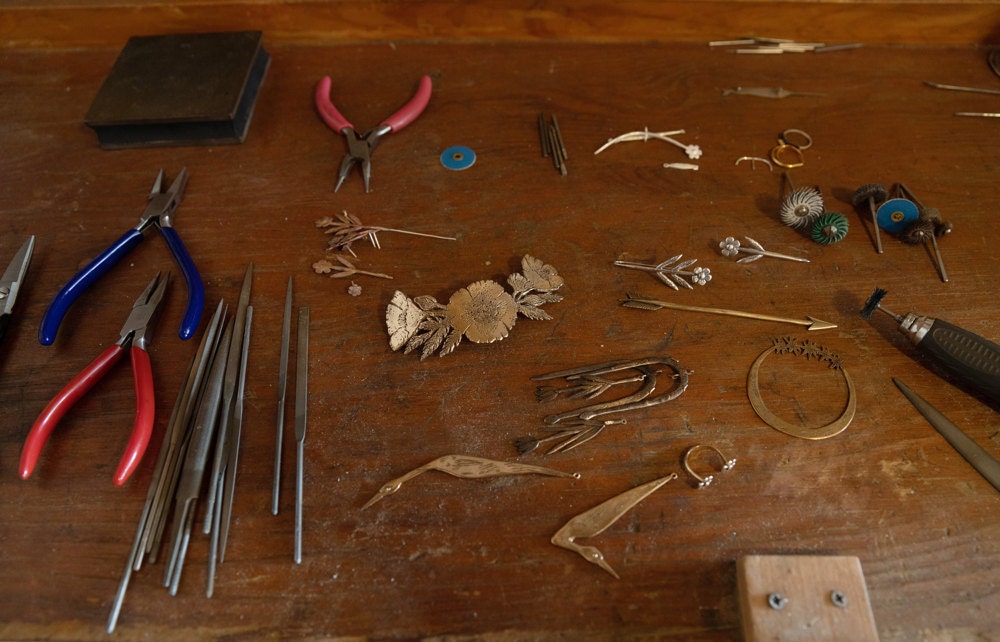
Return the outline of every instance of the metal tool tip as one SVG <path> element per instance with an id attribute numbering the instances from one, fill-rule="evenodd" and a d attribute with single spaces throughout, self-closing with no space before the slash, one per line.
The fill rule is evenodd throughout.
<path id="1" fill-rule="evenodd" d="M 876 287 L 873 293 L 868 299 L 860 312 L 861 317 L 869 321 L 875 310 L 879 308 L 879 304 L 889 291 Z"/>

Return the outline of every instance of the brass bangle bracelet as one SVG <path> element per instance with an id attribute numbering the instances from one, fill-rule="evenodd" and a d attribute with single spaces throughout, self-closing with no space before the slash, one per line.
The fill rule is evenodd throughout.
<path id="1" fill-rule="evenodd" d="M 832 437 L 844 431 L 854 418 L 856 411 L 856 391 L 852 380 L 836 355 L 810 341 L 801 342 L 790 337 L 773 340 L 773 345 L 758 356 L 748 372 L 747 391 L 751 405 L 759 417 L 772 428 L 789 435 L 810 440 L 819 440 Z M 762 398 L 759 387 L 759 370 L 766 357 L 773 353 L 790 353 L 807 357 L 814 357 L 821 361 L 827 361 L 830 367 L 839 371 L 843 376 L 848 388 L 848 398 L 845 410 L 839 417 L 829 424 L 815 428 L 799 426 L 783 420 L 768 409 Z"/>

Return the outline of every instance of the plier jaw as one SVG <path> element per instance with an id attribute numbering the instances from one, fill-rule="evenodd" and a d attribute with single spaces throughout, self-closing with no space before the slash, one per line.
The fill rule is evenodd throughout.
<path id="1" fill-rule="evenodd" d="M 123 347 L 134 346 L 145 350 L 152 338 L 153 331 L 167 287 L 169 280 L 169 273 L 161 279 L 161 274 L 157 273 L 134 303 L 129 316 L 121 330 L 118 345 Z"/>
<path id="2" fill-rule="evenodd" d="M 346 127 L 341 132 L 345 137 L 348 146 L 348 150 L 342 159 L 334 192 L 337 192 L 355 165 L 359 165 L 363 180 L 366 194 L 370 191 L 371 168 L 371 148 L 366 136 L 358 136 L 357 132 L 351 127 Z"/>
<path id="3" fill-rule="evenodd" d="M 179 173 L 168 188 L 164 190 L 165 174 L 163 169 L 159 170 L 148 198 L 148 204 L 136 230 L 143 231 L 153 224 L 162 227 L 172 227 L 170 217 L 183 199 L 189 176 L 186 166 Z"/>

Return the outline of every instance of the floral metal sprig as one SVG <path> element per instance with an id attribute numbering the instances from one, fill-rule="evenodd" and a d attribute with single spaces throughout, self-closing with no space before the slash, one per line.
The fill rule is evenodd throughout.
<path id="1" fill-rule="evenodd" d="M 475 343 L 490 343 L 504 339 L 515 324 L 518 314 L 534 320 L 548 320 L 552 317 L 540 307 L 545 304 L 561 301 L 563 297 L 555 292 L 565 283 L 553 267 L 529 255 L 522 257 L 522 273 L 511 274 L 506 281 L 513 291 L 509 293 L 499 284 L 490 280 L 477 281 L 452 294 L 447 305 L 442 305 L 430 296 L 419 296 L 412 299 L 397 290 L 386 309 L 386 321 L 391 349 L 408 353 L 419 348 L 422 360 L 439 349 L 439 356 L 447 355 L 459 345 L 463 336 Z"/>
<path id="2" fill-rule="evenodd" d="M 365 275 L 379 278 L 392 279 L 390 275 L 357 269 L 351 261 L 342 255 L 330 255 L 341 265 L 338 265 L 326 259 L 315 262 L 312 267 L 317 274 L 329 274 L 331 278 L 343 278 L 355 275 Z"/>
<path id="3" fill-rule="evenodd" d="M 740 253 L 744 253 L 748 255 L 737 260 L 737 263 L 747 263 L 755 261 L 763 257 L 768 257 L 806 263 L 810 262 L 809 259 L 768 251 L 758 242 L 749 237 L 744 237 L 751 247 L 745 247 L 741 246 L 741 242 L 733 237 L 729 236 L 719 243 L 720 250 L 723 255 L 729 257 L 735 256 Z"/>
<path id="4" fill-rule="evenodd" d="M 653 265 L 619 260 L 614 261 L 614 265 L 621 267 L 651 272 L 664 283 L 675 290 L 679 290 L 679 285 L 689 289 L 693 289 L 692 284 L 702 286 L 707 285 L 712 278 L 710 268 L 697 267 L 690 271 L 686 269 L 696 263 L 697 259 L 691 259 L 678 263 L 683 255 L 679 254 L 668 259 L 658 264 Z"/>
<path id="5" fill-rule="evenodd" d="M 684 150 L 687 156 L 691 159 L 697 159 L 701 158 L 703 152 L 698 145 L 681 143 L 670 136 L 684 134 L 685 130 L 679 130 L 663 132 L 650 132 L 647 127 L 644 130 L 631 132 L 612 138 L 594 152 L 595 155 L 599 154 L 615 144 L 626 142 L 647 142 L 650 140 L 660 140 L 674 145 Z"/>
<path id="6" fill-rule="evenodd" d="M 376 226 L 364 225 L 358 217 L 342 210 L 342 213 L 332 217 L 324 217 L 315 221 L 316 227 L 323 229 L 327 235 L 331 236 L 328 242 L 328 251 L 344 250 L 356 257 L 351 247 L 352 243 L 361 239 L 368 238 L 376 249 L 380 249 L 380 244 L 377 236 L 378 232 L 393 232 L 444 240 L 457 240 L 453 237 L 443 236 L 399 229 Z"/>

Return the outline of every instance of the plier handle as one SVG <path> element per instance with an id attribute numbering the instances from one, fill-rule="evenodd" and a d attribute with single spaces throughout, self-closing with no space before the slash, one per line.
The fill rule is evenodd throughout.
<path id="1" fill-rule="evenodd" d="M 168 188 L 164 190 L 165 172 L 160 169 L 149 196 L 149 201 L 140 223 L 128 231 L 78 273 L 63 287 L 50 304 L 42 320 L 39 331 L 39 342 L 43 345 L 51 345 L 55 340 L 60 324 L 71 305 L 95 282 L 114 267 L 118 262 L 143 240 L 145 231 L 152 227 L 159 229 L 179 266 L 188 286 L 188 299 L 187 308 L 179 329 L 180 338 L 186 340 L 192 337 L 197 329 L 204 307 L 204 286 L 197 268 L 171 222 L 171 216 L 181 202 L 189 175 L 184 167 Z"/>
<path id="2" fill-rule="evenodd" d="M 354 164 L 360 164 L 366 193 L 370 191 L 371 161 L 371 153 L 378 145 L 382 137 L 392 132 L 401 130 L 412 122 L 424 111 L 431 97 L 432 85 L 430 77 L 426 75 L 421 78 L 414 95 L 406 104 L 375 127 L 362 135 L 358 134 L 352 123 L 346 119 L 332 102 L 330 96 L 332 82 L 329 76 L 324 77 L 317 83 L 314 100 L 317 111 L 324 122 L 333 130 L 345 136 L 349 149 L 342 160 L 334 192 L 338 191 Z"/>
<path id="3" fill-rule="evenodd" d="M 136 301 L 129 317 L 121 331 L 119 340 L 107 348 L 64 387 L 49 403 L 35 421 L 27 436 L 20 456 L 20 476 L 26 480 L 33 472 L 45 443 L 58 423 L 74 405 L 102 379 L 129 349 L 137 403 L 132 433 L 114 476 L 114 483 L 121 486 L 136 469 L 150 441 L 155 417 L 155 397 L 151 363 L 147 347 L 152 335 L 152 329 L 170 277 L 157 274 Z"/>

